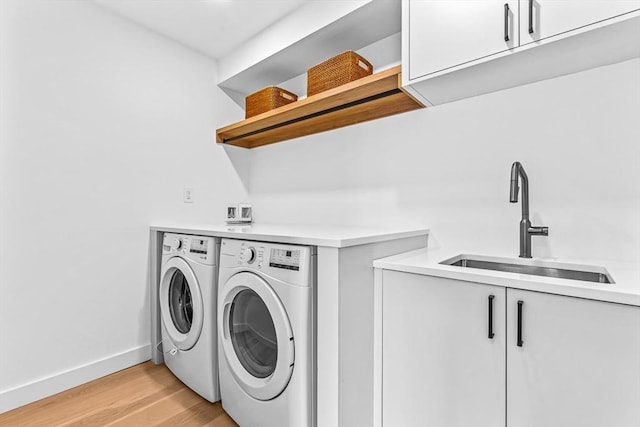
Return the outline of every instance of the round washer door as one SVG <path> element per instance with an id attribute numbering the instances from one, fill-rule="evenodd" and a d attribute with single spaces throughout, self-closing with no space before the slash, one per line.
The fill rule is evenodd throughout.
<path id="1" fill-rule="evenodd" d="M 164 267 L 159 289 L 159 300 L 162 320 L 170 339 L 179 350 L 189 350 L 195 345 L 202 331 L 204 314 L 201 291 L 195 275 L 185 260 L 179 257 L 169 258 Z"/>
<path id="2" fill-rule="evenodd" d="M 221 306 L 219 324 L 222 347 L 231 372 L 237 383 L 246 393 L 258 400 L 270 400 L 280 395 L 287 385 L 291 377 L 295 360 L 293 334 L 288 316 L 279 298 L 266 281 L 257 275 L 247 272 L 242 272 L 233 276 L 225 283 L 220 296 Z"/>

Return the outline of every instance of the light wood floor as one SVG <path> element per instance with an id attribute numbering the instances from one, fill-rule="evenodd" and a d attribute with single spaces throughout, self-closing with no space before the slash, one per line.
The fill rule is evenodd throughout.
<path id="1" fill-rule="evenodd" d="M 237 427 L 236 423 L 224 412 L 220 403 L 213 404 L 202 398 L 173 376 L 165 365 L 156 365 L 149 361 L 44 399 L 0 415 L 0 426 L 47 426 L 136 426 Z"/>

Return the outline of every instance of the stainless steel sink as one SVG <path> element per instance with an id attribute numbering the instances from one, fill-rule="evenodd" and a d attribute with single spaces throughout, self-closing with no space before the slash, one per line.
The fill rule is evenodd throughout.
<path id="1" fill-rule="evenodd" d="M 615 283 L 609 273 L 602 267 L 581 266 L 561 267 L 555 266 L 551 263 L 536 261 L 535 264 L 522 262 L 523 263 L 514 262 L 504 259 L 493 259 L 486 257 L 462 255 L 440 262 L 440 264 L 455 266 L 465 268 L 471 268 L 521 274 L 585 281 L 599 283 L 611 284 Z"/>

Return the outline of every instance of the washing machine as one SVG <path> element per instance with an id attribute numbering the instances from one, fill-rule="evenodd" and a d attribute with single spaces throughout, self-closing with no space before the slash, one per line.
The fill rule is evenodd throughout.
<path id="1" fill-rule="evenodd" d="M 218 324 L 221 400 L 224 409 L 241 427 L 309 427 L 315 425 L 315 394 L 314 301 L 315 253 L 312 247 L 226 239 L 222 239 L 220 253 Z"/>
<path id="2" fill-rule="evenodd" d="M 165 233 L 163 239 L 160 281 L 158 293 L 161 320 L 162 348 L 165 364 L 183 383 L 210 402 L 220 401 L 218 370 L 217 333 L 217 286 L 219 238 Z"/>

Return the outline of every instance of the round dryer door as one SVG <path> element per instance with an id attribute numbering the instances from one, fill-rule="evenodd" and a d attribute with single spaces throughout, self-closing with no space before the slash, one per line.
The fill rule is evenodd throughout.
<path id="1" fill-rule="evenodd" d="M 241 272 L 231 277 L 224 286 L 220 295 L 221 306 L 219 324 L 223 350 L 231 372 L 238 385 L 253 398 L 260 400 L 270 400 L 280 395 L 287 385 L 292 375 L 294 362 L 294 339 L 291 326 L 286 312 L 278 296 L 265 280 L 254 274 L 247 272 Z"/>
<path id="2" fill-rule="evenodd" d="M 185 260 L 179 257 L 175 257 L 168 260 L 164 265 L 159 290 L 159 300 L 162 320 L 167 333 L 175 346 L 181 350 L 188 350 L 194 346 L 200 335 L 203 325 L 203 305 L 201 291 L 195 275 Z"/>

